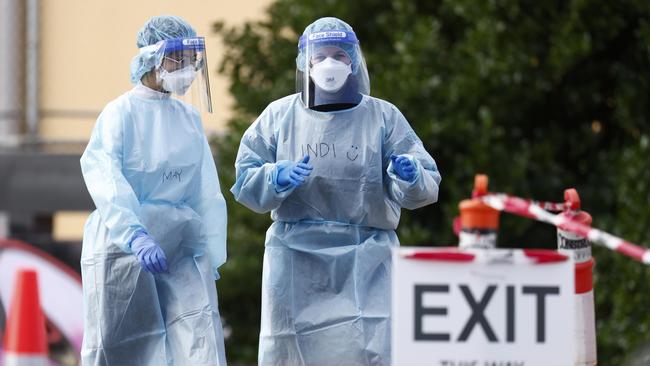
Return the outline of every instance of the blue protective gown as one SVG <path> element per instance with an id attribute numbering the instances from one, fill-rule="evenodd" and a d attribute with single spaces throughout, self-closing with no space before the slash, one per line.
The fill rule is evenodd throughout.
<path id="1" fill-rule="evenodd" d="M 271 211 L 274 222 L 267 232 L 263 269 L 262 315 L 258 365 L 296 366 L 301 365 L 390 365 L 390 264 L 391 248 L 400 245 L 395 231 L 399 221 L 401 208 L 415 209 L 436 201 L 441 178 L 434 161 L 399 110 L 388 102 L 365 95 L 357 107 L 336 112 L 317 112 L 304 107 L 298 93 L 270 104 L 243 136 L 236 161 L 236 182 L 231 191 L 239 202 L 259 213 Z M 278 165 L 297 160 L 308 154 L 314 169 L 304 184 L 297 188 L 283 189 L 276 184 Z M 390 154 L 410 154 L 419 170 L 413 183 L 402 180 L 393 172 Z"/>
<path id="2" fill-rule="evenodd" d="M 86 185 L 97 208 L 90 216 L 85 226 L 81 261 L 84 298 L 84 337 L 81 355 L 83 365 L 225 365 L 222 325 L 220 321 L 215 283 L 217 268 L 226 260 L 226 205 L 220 189 L 214 161 L 197 112 L 189 105 L 147 88 L 140 84 L 107 105 L 99 117 L 88 145 L 81 159 L 81 165 Z M 143 270 L 129 247 L 134 233 L 143 229 L 158 242 L 166 254 L 170 272 L 154 275 Z"/>

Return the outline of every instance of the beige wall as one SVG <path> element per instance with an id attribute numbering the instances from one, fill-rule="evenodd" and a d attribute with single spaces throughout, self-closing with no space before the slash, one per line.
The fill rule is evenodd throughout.
<path id="1" fill-rule="evenodd" d="M 40 84 L 41 109 L 43 113 L 39 128 L 41 137 L 47 140 L 67 140 L 82 141 L 88 138 L 96 116 L 106 103 L 132 87 L 129 81 L 129 62 L 138 51 L 135 44 L 137 32 L 150 16 L 165 14 L 178 15 L 186 20 L 196 29 L 198 34 L 206 37 L 214 113 L 205 115 L 203 120 L 207 133 L 213 133 L 223 128 L 228 116 L 232 100 L 227 91 L 227 81 L 216 72 L 223 49 L 211 29 L 214 21 L 223 20 L 230 25 L 239 24 L 244 21 L 261 18 L 264 10 L 272 0 L 240 0 L 236 1 L 216 0 L 130 0 L 41 0 L 40 39 Z"/>
<path id="2" fill-rule="evenodd" d="M 129 65 L 133 56 L 137 54 L 136 34 L 147 19 L 154 15 L 171 14 L 181 16 L 196 29 L 198 34 L 206 37 L 214 113 L 203 115 L 204 127 L 209 134 L 222 130 L 228 117 L 232 100 L 227 91 L 227 80 L 216 73 L 223 49 L 211 28 L 215 21 L 222 20 L 229 25 L 239 24 L 246 20 L 260 19 L 271 0 L 240 0 L 236 1 L 216 0 L 130 0 L 41 0 L 40 28 L 40 98 L 42 117 L 39 127 L 40 137 L 47 141 L 86 141 L 89 137 L 97 115 L 107 103 L 132 87 L 129 80 Z M 59 212 L 54 217 L 54 236 L 56 240 L 81 240 L 83 225 L 88 213 L 82 212 Z"/>

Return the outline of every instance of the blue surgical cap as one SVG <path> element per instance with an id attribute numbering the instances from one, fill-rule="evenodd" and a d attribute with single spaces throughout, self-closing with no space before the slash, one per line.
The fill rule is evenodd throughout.
<path id="1" fill-rule="evenodd" d="M 324 17 L 317 20 L 306 27 L 303 33 L 303 37 L 316 32 L 335 30 L 340 31 L 354 32 L 352 27 L 344 21 L 334 17 Z M 319 47 L 328 46 L 336 46 L 342 49 L 351 57 L 352 67 L 353 74 L 357 72 L 360 59 L 358 52 L 359 48 L 357 45 L 345 42 L 324 42 L 319 43 Z M 297 66 L 302 72 L 305 64 L 305 57 L 304 48 L 299 50 L 299 53 L 296 59 Z"/>
<path id="2" fill-rule="evenodd" d="M 140 30 L 137 35 L 137 47 L 141 48 L 146 46 L 153 45 L 160 41 L 170 39 L 192 37 L 196 36 L 196 32 L 186 21 L 179 17 L 175 16 L 155 16 L 148 20 Z M 152 52 L 145 52 L 138 55 L 133 58 L 130 65 L 131 77 L 131 82 L 136 85 L 145 73 L 151 70 L 160 62 L 160 58 L 159 54 Z"/>

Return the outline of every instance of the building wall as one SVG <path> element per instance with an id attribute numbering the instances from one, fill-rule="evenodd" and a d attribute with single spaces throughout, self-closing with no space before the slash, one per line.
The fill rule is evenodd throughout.
<path id="1" fill-rule="evenodd" d="M 222 20 L 229 24 L 237 24 L 247 20 L 260 18 L 271 0 L 212 1 L 204 0 L 140 0 L 136 1 L 74 0 L 41 0 L 40 42 L 41 86 L 40 92 L 42 117 L 39 130 L 41 137 L 47 140 L 66 141 L 87 140 L 97 115 L 108 102 L 131 88 L 129 77 L 129 65 L 132 58 L 137 54 L 136 37 L 137 32 L 150 16 L 165 14 L 178 15 L 186 20 L 196 29 L 198 34 L 206 37 L 214 113 L 203 116 L 204 126 L 209 134 L 222 130 L 228 117 L 231 98 L 227 92 L 227 81 L 216 73 L 223 49 L 212 31 L 212 26 L 216 20 Z"/>
<path id="2" fill-rule="evenodd" d="M 231 98 L 228 92 L 227 80 L 216 72 L 224 49 L 211 29 L 215 21 L 222 20 L 229 25 L 236 25 L 248 20 L 260 19 L 271 0 L 210 1 L 206 0 L 141 0 L 135 1 L 119 0 L 115 1 L 97 0 L 40 0 L 40 112 L 39 135 L 42 140 L 56 142 L 85 142 L 89 137 L 98 114 L 107 103 L 132 87 L 129 80 L 129 63 L 138 51 L 136 44 L 136 34 L 149 17 L 156 15 L 169 14 L 181 16 L 196 29 L 198 34 L 206 37 L 214 113 L 203 115 L 204 127 L 209 135 L 223 130 L 230 113 Z M 75 241 L 81 238 L 82 229 L 87 213 L 71 212 L 57 212 L 53 218 L 53 233 L 55 240 Z"/>

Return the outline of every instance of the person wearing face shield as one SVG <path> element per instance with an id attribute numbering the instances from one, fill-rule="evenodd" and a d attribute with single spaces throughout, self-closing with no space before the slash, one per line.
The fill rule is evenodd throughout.
<path id="1" fill-rule="evenodd" d="M 433 159 L 400 111 L 393 104 L 370 96 L 369 77 L 358 40 L 351 26 L 336 18 L 321 18 L 307 27 L 299 41 L 296 77 L 297 93 L 271 103 L 248 129 L 242 138 L 236 161 L 236 181 L 231 191 L 238 202 L 259 213 L 271 212 L 273 223 L 267 231 L 263 266 L 262 313 L 258 365 L 390 365 L 391 248 L 400 246 L 395 231 L 399 222 L 401 208 L 414 209 L 437 202 L 441 176 Z"/>
<path id="2" fill-rule="evenodd" d="M 196 36 L 194 29 L 182 19 L 174 16 L 157 16 L 147 21 L 137 36 L 138 55 L 131 62 L 131 79 L 135 87 L 109 103 L 100 114 L 87 147 L 81 158 L 81 168 L 87 188 L 97 208 L 90 216 L 85 224 L 81 262 L 84 299 L 84 335 L 81 354 L 82 365 L 226 365 L 222 325 L 220 320 L 215 282 L 218 278 L 218 268 L 226 261 L 226 208 L 211 151 L 202 126 L 199 111 L 211 112 L 204 38 Z"/>

